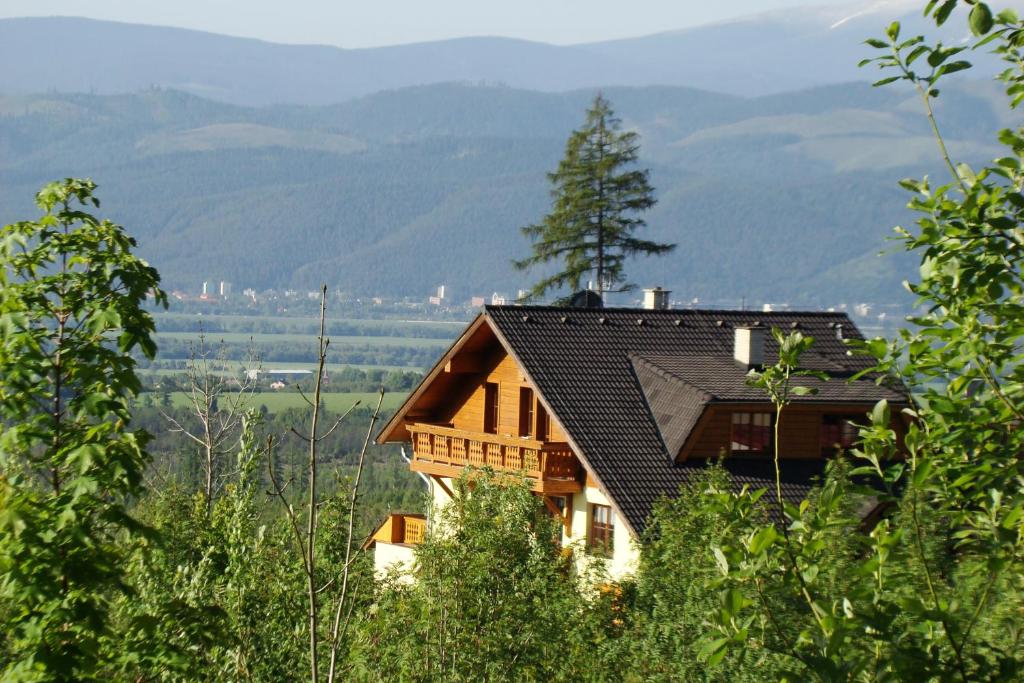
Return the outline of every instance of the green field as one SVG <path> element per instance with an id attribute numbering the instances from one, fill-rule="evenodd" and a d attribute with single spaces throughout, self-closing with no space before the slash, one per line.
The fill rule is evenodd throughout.
<path id="1" fill-rule="evenodd" d="M 329 374 L 339 372 L 346 368 L 353 368 L 366 371 L 374 370 L 422 372 L 424 368 L 408 366 L 335 363 L 326 363 L 325 368 Z M 266 362 L 261 365 L 261 369 L 265 372 L 270 370 L 283 369 L 301 369 L 315 371 L 317 364 L 313 362 Z M 211 367 L 216 365 L 218 369 L 214 374 L 224 374 L 232 376 L 248 368 L 248 364 L 242 361 L 226 360 L 224 361 L 211 362 Z M 139 375 L 158 376 L 167 376 L 184 375 L 187 370 L 172 368 L 142 368 L 137 371 Z M 162 359 L 166 360 L 181 360 L 179 359 Z"/>
<path id="2" fill-rule="evenodd" d="M 300 394 L 293 392 L 284 393 L 278 392 L 262 392 L 251 395 L 251 405 L 257 408 L 263 405 L 272 413 L 291 408 L 308 408 L 308 405 Z M 343 412 L 351 407 L 356 401 L 360 401 L 360 407 L 368 407 L 372 409 L 376 404 L 379 395 L 373 391 L 364 393 L 324 393 L 322 397 L 325 407 L 331 412 Z M 397 409 L 406 398 L 406 393 L 386 393 L 381 409 L 389 412 Z M 189 399 L 187 394 L 183 392 L 172 392 L 171 397 L 173 405 L 177 407 L 187 407 Z"/>
<path id="3" fill-rule="evenodd" d="M 268 343 L 287 343 L 306 344 L 313 348 L 317 340 L 308 334 L 288 334 L 225 332 L 203 333 L 207 347 L 214 347 L 222 341 L 229 344 L 245 345 L 251 342 L 255 344 Z M 444 349 L 450 342 L 446 340 L 414 337 L 376 336 L 330 336 L 330 342 L 333 347 L 349 345 L 389 346 Z M 158 332 L 155 337 L 158 344 L 163 340 L 198 341 L 200 336 L 199 332 Z"/>

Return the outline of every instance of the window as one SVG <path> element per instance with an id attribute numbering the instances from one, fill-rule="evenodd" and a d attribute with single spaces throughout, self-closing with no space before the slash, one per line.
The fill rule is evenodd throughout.
<path id="1" fill-rule="evenodd" d="M 771 449 L 772 426 L 772 414 L 767 412 L 761 413 L 740 412 L 732 414 L 731 425 L 731 452 L 752 455 L 769 453 Z"/>
<path id="2" fill-rule="evenodd" d="M 535 438 L 540 441 L 546 441 L 550 433 L 550 418 L 545 408 L 537 401 L 536 410 L 536 433 Z"/>
<path id="3" fill-rule="evenodd" d="M 534 395 L 531 388 L 521 387 L 519 393 L 519 436 L 524 437 L 532 436 L 534 432 Z"/>
<path id="4" fill-rule="evenodd" d="M 588 548 L 595 553 L 610 556 L 613 550 L 614 524 L 612 511 L 610 506 L 593 504 L 590 507 L 590 527 L 588 537 Z"/>
<path id="5" fill-rule="evenodd" d="M 823 456 L 830 456 L 849 449 L 857 441 L 858 429 L 853 422 L 859 417 L 848 415 L 822 415 L 821 450 Z"/>
<path id="6" fill-rule="evenodd" d="M 489 433 L 496 434 L 498 430 L 499 404 L 499 400 L 498 383 L 487 382 L 485 385 L 484 427 L 484 432 Z"/>

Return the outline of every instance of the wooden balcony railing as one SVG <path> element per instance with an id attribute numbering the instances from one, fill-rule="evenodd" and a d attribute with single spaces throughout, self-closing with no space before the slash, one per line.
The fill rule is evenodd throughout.
<path id="1" fill-rule="evenodd" d="M 534 490 L 552 493 L 569 493 L 581 490 L 580 477 L 580 464 L 566 442 L 543 442 L 535 440 L 460 430 L 448 427 L 421 423 L 409 425 L 413 446 L 412 470 L 447 477 L 457 477 L 465 467 L 489 468 L 501 472 L 519 473 L 534 480 Z"/>
<path id="2" fill-rule="evenodd" d="M 426 520 L 422 518 L 410 516 L 404 516 L 404 532 L 402 542 L 409 545 L 415 545 L 423 542 L 426 532 Z"/>
<path id="3" fill-rule="evenodd" d="M 425 537 L 427 524 L 424 516 L 419 514 L 403 513 L 391 513 L 368 541 L 368 544 L 374 542 L 381 542 L 395 544 L 416 545 L 422 543 Z"/>

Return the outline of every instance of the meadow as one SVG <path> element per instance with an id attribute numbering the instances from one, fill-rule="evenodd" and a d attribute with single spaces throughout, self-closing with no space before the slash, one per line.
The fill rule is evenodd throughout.
<path id="1" fill-rule="evenodd" d="M 191 358 L 205 348 L 211 374 L 239 378 L 245 370 L 258 368 L 264 373 L 277 370 L 316 370 L 316 335 L 320 321 L 309 316 L 207 315 L 172 312 L 156 314 L 158 354 L 153 362 L 140 359 L 140 373 L 149 396 L 142 396 L 141 403 L 184 406 L 187 401 L 187 371 Z M 327 409 L 342 412 L 358 400 L 364 405 L 376 401 L 376 394 L 369 390 L 379 385 L 388 388 L 383 407 L 387 413 L 397 408 L 420 375 L 435 362 L 462 328 L 465 323 L 390 319 L 330 319 L 326 322 L 330 344 L 325 367 L 328 381 L 323 398 Z M 297 382 L 308 392 L 312 389 L 312 375 L 282 378 L 286 386 L 273 391 L 270 385 L 282 377 L 261 373 L 252 403 L 273 412 L 306 406 L 302 396 L 293 389 Z"/>

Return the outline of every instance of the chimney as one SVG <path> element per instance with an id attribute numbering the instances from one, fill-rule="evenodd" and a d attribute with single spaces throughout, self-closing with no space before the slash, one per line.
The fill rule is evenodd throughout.
<path id="1" fill-rule="evenodd" d="M 644 289 L 644 293 L 643 308 L 649 310 L 667 310 L 669 307 L 669 298 L 670 290 L 665 290 L 660 287 L 654 287 L 656 288 Z"/>
<path id="2" fill-rule="evenodd" d="M 734 359 L 747 367 L 760 366 L 764 363 L 765 329 L 758 327 L 735 327 L 734 332 Z"/>

